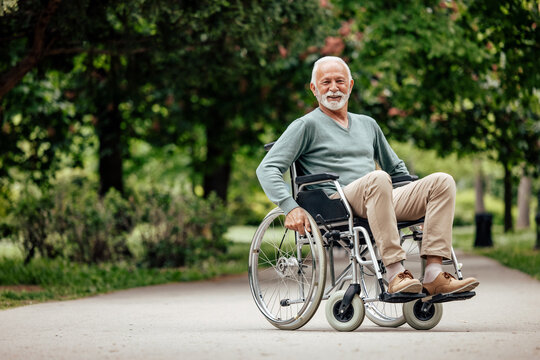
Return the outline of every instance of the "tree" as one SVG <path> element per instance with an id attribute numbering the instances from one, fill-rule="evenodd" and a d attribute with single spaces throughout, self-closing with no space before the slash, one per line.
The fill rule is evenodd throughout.
<path id="1" fill-rule="evenodd" d="M 167 84 L 176 92 L 184 96 L 181 109 L 183 119 L 202 128 L 200 133 L 194 132 L 192 137 L 174 133 L 166 138 L 200 148 L 204 151 L 193 150 L 193 171 L 204 189 L 205 197 L 214 191 L 221 199 L 226 199 L 233 155 L 242 146 L 260 146 L 260 136 L 269 125 L 283 126 L 287 119 L 284 114 L 298 111 L 298 97 L 291 94 L 304 85 L 308 77 L 304 65 L 299 56 L 317 36 L 318 23 L 321 17 L 318 2 L 262 1 L 231 4 L 224 2 L 208 9 L 204 3 L 192 4 L 182 21 L 195 24 L 185 38 L 172 39 L 168 46 L 178 49 L 172 54 L 183 60 L 164 65 L 167 69 L 171 69 L 175 79 L 183 79 L 182 83 Z M 203 14 L 202 18 L 195 16 L 199 12 Z"/>
<path id="2" fill-rule="evenodd" d="M 282 90 L 295 79 L 290 73 L 301 64 L 297 55 L 306 48 L 306 41 L 315 37 L 320 16 L 318 2 L 263 1 L 259 2 L 231 2 L 220 0 L 194 2 L 165 0 L 155 1 L 99 1 L 63 2 L 59 0 L 40 1 L 36 0 L 19 4 L 19 10 L 2 18 L 2 56 L 0 60 L 3 81 L 0 93 L 3 108 L 10 108 L 9 113 L 3 112 L 3 124 L 10 124 L 22 108 L 15 97 L 5 95 L 28 74 L 41 79 L 54 70 L 70 81 L 59 91 L 76 106 L 76 112 L 69 121 L 85 122 L 89 115 L 99 139 L 99 170 L 102 195 L 110 188 L 123 189 L 122 161 L 126 155 L 129 137 L 141 137 L 159 146 L 175 142 L 192 147 L 194 179 L 201 178 L 205 195 L 215 192 L 225 200 L 232 155 L 240 146 L 259 144 L 258 136 L 264 129 L 269 117 L 282 124 L 281 114 L 296 108 L 295 98 Z M 17 145 L 13 143 L 7 154 L 16 151 Z"/>
<path id="3" fill-rule="evenodd" d="M 526 176 L 522 176 L 519 183 L 518 190 L 518 201 L 517 199 L 518 207 L 518 211 L 517 228 L 529 228 L 530 224 L 530 207 L 531 193 L 532 183 L 531 178 Z"/>
<path id="4" fill-rule="evenodd" d="M 379 120 L 389 135 L 412 139 L 418 147 L 435 149 L 443 156 L 452 152 L 462 154 L 484 152 L 501 164 L 505 170 L 505 230 L 511 229 L 512 167 L 525 165 L 530 169 L 538 168 L 540 148 L 538 142 L 538 96 L 534 91 L 539 87 L 534 53 L 537 48 L 538 9 L 531 2 L 515 1 L 495 2 L 487 1 L 415 1 L 406 3 L 395 1 L 379 1 L 356 3 L 345 1 L 339 2 L 339 14 L 345 22 L 341 25 L 353 30 L 342 32 L 346 45 L 344 53 L 349 58 L 362 94 L 357 92 L 355 96 L 362 108 Z"/>
<path id="5" fill-rule="evenodd" d="M 537 25 L 540 19 L 539 10 L 534 1 L 525 1 L 509 0 L 495 3 L 486 1 L 469 1 L 462 26 L 484 43 L 490 52 L 492 61 L 490 69 L 485 71 L 488 88 L 482 101 L 483 119 L 486 147 L 495 153 L 494 158 L 503 165 L 505 172 L 504 180 L 505 188 L 505 231 L 511 230 L 513 226 L 511 214 L 513 179 L 511 167 L 525 167 L 526 173 L 538 173 L 540 165 L 540 109 L 538 96 L 535 92 L 540 85 L 540 75 L 537 70 L 535 55 L 538 50 L 538 32 Z"/>

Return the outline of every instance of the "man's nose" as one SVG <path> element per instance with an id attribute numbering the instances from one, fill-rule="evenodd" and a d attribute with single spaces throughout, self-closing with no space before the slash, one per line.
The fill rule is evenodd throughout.
<path id="1" fill-rule="evenodd" d="M 337 82 L 333 81 L 332 80 L 330 87 L 329 91 L 330 89 L 333 92 L 335 92 L 339 90 L 338 85 L 337 87 Z"/>

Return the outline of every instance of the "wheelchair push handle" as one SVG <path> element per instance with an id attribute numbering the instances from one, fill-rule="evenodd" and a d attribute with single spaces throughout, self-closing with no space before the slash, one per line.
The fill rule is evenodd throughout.
<path id="1" fill-rule="evenodd" d="M 264 150 L 267 152 L 272 148 L 276 141 L 273 141 L 273 142 L 265 144 L 264 146 Z"/>

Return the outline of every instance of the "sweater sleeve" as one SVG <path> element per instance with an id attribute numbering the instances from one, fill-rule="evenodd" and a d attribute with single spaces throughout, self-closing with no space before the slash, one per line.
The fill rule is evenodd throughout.
<path id="1" fill-rule="evenodd" d="M 408 170 L 404 162 L 400 159 L 398 157 L 390 146 L 378 124 L 374 121 L 375 133 L 375 141 L 374 145 L 375 153 L 375 159 L 379 164 L 383 170 L 389 174 L 390 176 L 409 175 Z"/>
<path id="2" fill-rule="evenodd" d="M 298 119 L 291 124 L 275 143 L 257 168 L 256 173 L 263 190 L 270 200 L 278 206 L 287 214 L 292 210 L 299 206 L 292 196 L 287 185 L 284 180 L 283 175 L 298 158 L 302 154 L 308 143 L 308 138 L 305 124 L 303 120 Z"/>

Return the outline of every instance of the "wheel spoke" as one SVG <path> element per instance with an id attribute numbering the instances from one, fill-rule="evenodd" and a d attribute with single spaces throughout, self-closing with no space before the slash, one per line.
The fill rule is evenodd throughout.
<path id="1" fill-rule="evenodd" d="M 314 258 L 318 254 L 324 254 L 322 247 L 322 240 L 318 231 L 315 237 L 303 238 L 301 245 L 297 245 L 294 232 L 286 230 L 283 224 L 284 214 L 277 210 L 267 216 L 257 231 L 250 253 L 250 284 L 258 307 L 270 322 L 279 328 L 298 328 L 307 322 L 316 309 L 322 297 L 325 273 L 318 268 L 325 264 L 323 259 Z M 286 299 L 288 304 L 281 306 Z M 321 249 L 314 249 L 315 245 Z"/>

